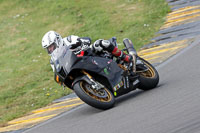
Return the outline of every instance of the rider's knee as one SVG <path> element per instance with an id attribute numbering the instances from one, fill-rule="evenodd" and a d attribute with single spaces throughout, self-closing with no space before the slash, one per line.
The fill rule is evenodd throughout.
<path id="1" fill-rule="evenodd" d="M 95 52 L 100 52 L 104 50 L 110 52 L 112 52 L 114 50 L 115 46 L 114 44 L 107 40 L 100 39 L 96 41 L 95 41 L 93 45 L 92 46 Z"/>

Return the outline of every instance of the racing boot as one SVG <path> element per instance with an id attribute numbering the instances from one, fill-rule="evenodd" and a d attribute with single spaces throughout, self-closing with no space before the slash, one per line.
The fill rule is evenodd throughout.
<path id="1" fill-rule="evenodd" d="M 128 54 L 132 56 L 132 70 L 135 74 L 136 70 L 136 59 L 137 53 L 135 49 L 131 40 L 127 38 L 126 37 L 123 41 L 124 44 L 128 51 Z"/>

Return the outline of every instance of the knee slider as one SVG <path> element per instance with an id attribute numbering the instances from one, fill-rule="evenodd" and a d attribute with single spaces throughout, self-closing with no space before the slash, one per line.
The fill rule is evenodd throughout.
<path id="1" fill-rule="evenodd" d="M 104 48 L 100 45 L 102 40 L 103 39 L 98 39 L 100 40 L 96 40 L 92 46 L 93 50 L 96 52 L 101 52 L 103 49 Z"/>
<path id="2" fill-rule="evenodd" d="M 106 40 L 102 40 L 100 45 L 104 48 L 103 49 L 109 52 L 112 52 L 113 51 L 115 47 L 114 44 L 113 45 L 110 41 Z"/>

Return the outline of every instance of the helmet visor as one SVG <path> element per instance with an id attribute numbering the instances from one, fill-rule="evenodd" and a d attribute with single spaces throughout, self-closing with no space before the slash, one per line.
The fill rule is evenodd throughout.
<path id="1" fill-rule="evenodd" d="M 56 49 L 56 45 L 57 44 L 53 43 L 48 47 L 47 46 L 47 50 L 48 54 L 50 54 Z"/>

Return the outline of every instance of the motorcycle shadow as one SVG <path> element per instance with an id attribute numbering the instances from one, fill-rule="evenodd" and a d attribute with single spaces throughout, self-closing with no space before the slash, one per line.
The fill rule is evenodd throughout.
<path id="1" fill-rule="evenodd" d="M 108 111 L 110 110 L 111 111 L 122 104 L 126 102 L 129 102 L 134 99 L 140 96 L 144 95 L 148 93 L 153 93 L 153 91 L 163 86 L 163 84 L 159 84 L 157 87 L 151 90 L 145 91 L 138 89 L 137 89 L 134 91 L 128 93 L 116 98 L 115 100 L 115 104 L 113 108 L 106 110 Z M 100 113 L 100 114 L 104 112 L 105 112 L 105 110 L 97 109 L 86 104 L 83 104 L 81 107 L 80 113 L 83 115 L 84 113 L 84 116 L 89 116 Z"/>
<path id="2" fill-rule="evenodd" d="M 115 100 L 115 104 L 114 107 L 107 110 L 105 110 L 97 109 L 86 104 L 83 105 L 81 109 L 82 109 L 81 112 L 83 115 L 84 113 L 84 116 L 95 114 L 102 113 L 106 113 L 104 112 L 115 110 L 116 108 L 117 107 L 124 103 L 132 100 L 138 96 L 139 96 L 144 93 L 148 91 L 138 90 L 140 89 L 133 91 L 128 93 L 116 98 Z"/>
<path id="3" fill-rule="evenodd" d="M 146 91 L 138 89 L 135 90 L 126 94 L 119 97 L 115 99 L 115 107 L 120 105 L 121 104 L 122 104 L 127 101 L 132 100 L 134 99 L 132 98 L 135 98 L 139 96 L 144 95 L 148 93 L 152 93 L 153 91 L 153 90 L 157 89 L 162 86 L 164 85 L 160 84 L 157 86 L 157 87 L 151 90 Z"/>
<path id="4" fill-rule="evenodd" d="M 130 92 L 115 99 L 115 106 L 117 106 L 123 103 L 124 102 L 129 101 L 127 100 L 132 100 L 132 98 L 134 98 L 142 94 L 143 93 L 145 93 L 145 91 L 137 89 L 137 90 Z"/>

